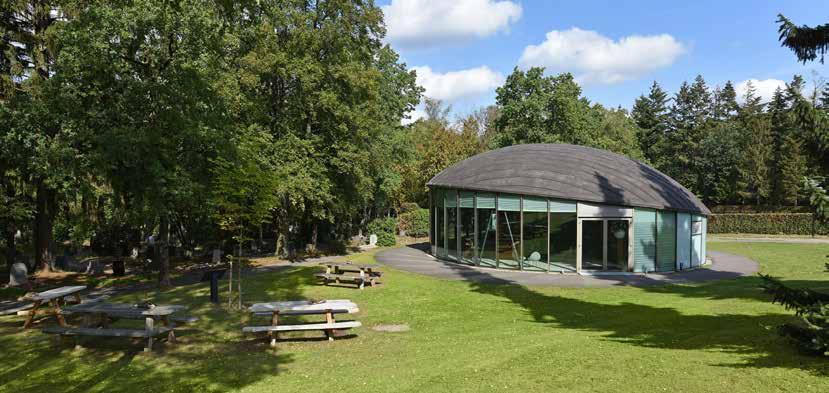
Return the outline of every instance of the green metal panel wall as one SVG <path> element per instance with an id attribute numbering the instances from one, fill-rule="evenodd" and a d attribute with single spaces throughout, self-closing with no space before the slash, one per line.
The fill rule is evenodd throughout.
<path id="1" fill-rule="evenodd" d="M 475 194 L 472 192 L 461 191 L 459 197 L 459 203 L 461 208 L 474 208 L 474 200 Z"/>
<path id="2" fill-rule="evenodd" d="M 691 265 L 690 261 L 691 257 L 691 215 L 687 213 L 677 213 L 677 270 L 688 269 Z"/>
<path id="3" fill-rule="evenodd" d="M 657 270 L 662 271 L 671 271 L 675 270 L 676 264 L 676 213 L 667 211 L 657 211 L 657 242 L 656 246 Z"/>
<path id="4" fill-rule="evenodd" d="M 655 270 L 656 264 L 656 211 L 649 209 L 635 209 L 634 214 L 634 272 L 645 272 Z"/>
<path id="5" fill-rule="evenodd" d="M 540 198 L 524 197 L 523 206 L 523 211 L 528 212 L 547 212 L 547 203 L 546 199 Z"/>
<path id="6" fill-rule="evenodd" d="M 498 211 L 520 211 L 520 197 L 515 195 L 509 195 L 501 194 L 498 198 Z"/>
<path id="7" fill-rule="evenodd" d="M 549 200 L 549 206 L 550 212 L 555 213 L 573 213 L 577 212 L 577 203 L 575 202 L 562 201 L 554 200 Z"/>
<path id="8" fill-rule="evenodd" d="M 445 206 L 448 208 L 453 208 L 457 207 L 457 191 L 455 190 L 446 190 L 445 195 L 444 193 L 445 199 Z"/>
<path id="9" fill-rule="evenodd" d="M 495 209 L 495 194 L 478 193 L 476 197 L 477 207 L 481 209 Z"/>
<path id="10" fill-rule="evenodd" d="M 707 217 L 703 217 L 702 220 L 702 238 L 701 242 L 702 252 L 702 263 L 705 263 L 707 254 Z"/>

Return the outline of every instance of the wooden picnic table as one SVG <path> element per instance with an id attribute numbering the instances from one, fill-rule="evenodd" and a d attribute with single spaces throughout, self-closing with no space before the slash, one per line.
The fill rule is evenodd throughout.
<path id="1" fill-rule="evenodd" d="M 78 327 L 50 327 L 42 329 L 44 333 L 59 334 L 65 336 L 104 336 L 117 337 L 148 338 L 147 345 L 144 350 L 148 352 L 152 350 L 154 338 L 166 333 L 168 342 L 175 343 L 175 325 L 171 318 L 172 314 L 186 309 L 186 307 L 178 305 L 157 305 L 145 308 L 130 304 L 99 302 L 91 302 L 65 308 L 63 314 L 84 314 L 84 326 Z M 109 319 L 145 319 L 145 325 L 143 329 L 109 328 Z M 161 322 L 163 326 L 157 326 L 157 322 Z"/>
<path id="2" fill-rule="evenodd" d="M 367 282 L 372 288 L 381 282 L 377 281 L 382 274 L 378 265 L 370 264 L 354 264 L 349 262 L 343 263 L 337 263 L 329 262 L 319 264 L 326 267 L 326 272 L 315 275 L 322 279 L 326 285 L 332 281 L 338 284 L 344 281 L 356 283 L 360 289 L 364 288 Z M 348 272 L 355 273 L 359 273 L 357 276 L 345 274 Z"/>
<path id="3" fill-rule="evenodd" d="M 294 331 L 323 330 L 330 341 L 338 329 L 348 329 L 361 326 L 359 321 L 336 321 L 334 315 L 338 314 L 355 313 L 359 311 L 357 305 L 349 300 L 343 299 L 341 300 L 329 300 L 318 302 L 313 302 L 304 300 L 261 303 L 255 303 L 248 310 L 255 315 L 268 315 L 272 318 L 270 325 L 252 326 L 243 327 L 243 333 L 250 333 L 267 332 L 271 346 L 275 346 L 279 332 Z M 289 324 L 279 324 L 279 317 L 289 315 L 325 315 L 325 322 L 319 323 Z"/>
<path id="4" fill-rule="evenodd" d="M 24 329 L 31 327 L 35 316 L 39 308 L 44 302 L 48 302 L 52 309 L 46 312 L 55 316 L 60 326 L 67 326 L 61 311 L 61 306 L 65 305 L 65 298 L 70 295 L 79 303 L 81 303 L 80 292 L 86 289 L 86 286 L 64 286 L 35 294 L 28 297 L 29 299 L 34 301 L 33 307 L 28 311 L 26 320 L 23 325 Z"/>
<path id="5" fill-rule="evenodd" d="M 379 271 L 380 266 L 373 264 L 354 264 L 349 262 L 343 263 L 330 263 L 321 263 L 321 265 L 326 266 L 326 274 L 341 274 L 345 272 L 351 272 L 360 273 L 360 276 L 380 276 L 383 272 Z"/>

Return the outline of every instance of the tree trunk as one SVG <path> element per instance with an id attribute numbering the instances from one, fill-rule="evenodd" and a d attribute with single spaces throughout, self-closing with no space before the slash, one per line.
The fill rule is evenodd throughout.
<path id="1" fill-rule="evenodd" d="M 166 214 L 160 217 L 159 226 L 159 238 L 156 243 L 157 243 L 159 267 L 159 287 L 171 287 L 170 277 L 169 244 L 169 218 Z"/>
<path id="2" fill-rule="evenodd" d="M 5 228 L 4 235 L 6 247 L 4 254 L 6 261 L 7 267 L 10 272 L 15 261 L 16 255 L 15 241 L 16 227 L 13 225 L 9 225 Z"/>
<path id="3" fill-rule="evenodd" d="M 40 180 L 36 187 L 36 208 L 34 220 L 34 246 L 35 268 L 44 271 L 49 271 L 53 258 L 53 231 L 54 215 L 55 211 L 54 206 L 55 193 L 51 190 Z"/>
<path id="4" fill-rule="evenodd" d="M 312 229 L 312 233 L 311 242 L 313 249 L 315 253 L 318 248 L 318 223 L 314 222 Z"/>

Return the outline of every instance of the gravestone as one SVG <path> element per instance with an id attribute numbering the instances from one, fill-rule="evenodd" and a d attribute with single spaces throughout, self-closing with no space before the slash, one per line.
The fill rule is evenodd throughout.
<path id="1" fill-rule="evenodd" d="M 92 260 L 88 262 L 88 263 L 84 273 L 87 274 L 100 275 L 104 273 L 104 268 L 103 264 L 96 260 Z"/>
<path id="2" fill-rule="evenodd" d="M 10 272 L 9 281 L 9 285 L 14 287 L 19 286 L 28 286 L 28 274 L 26 264 L 18 262 L 12 265 Z"/>
<path id="3" fill-rule="evenodd" d="M 378 239 L 376 234 L 371 234 L 369 237 L 369 246 L 376 246 L 377 241 Z"/>

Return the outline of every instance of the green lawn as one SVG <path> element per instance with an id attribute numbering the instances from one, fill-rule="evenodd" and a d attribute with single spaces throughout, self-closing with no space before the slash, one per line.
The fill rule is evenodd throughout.
<path id="1" fill-rule="evenodd" d="M 247 300 L 350 298 L 363 310 L 356 316 L 365 326 L 354 331 L 355 336 L 331 342 L 316 340 L 282 342 L 273 350 L 264 341 L 241 337 L 240 328 L 247 315 L 230 313 L 206 303 L 207 286 L 184 287 L 153 296 L 156 302 L 187 303 L 202 320 L 180 334 L 181 345 L 162 347 L 150 355 L 140 353 L 141 345 L 115 339 L 85 344 L 83 349 L 53 346 L 50 338 L 35 330 L 19 332 L 19 318 L 0 318 L 0 390 L 17 392 L 210 391 L 290 392 L 297 391 L 480 391 L 745 392 L 783 391 L 798 392 L 829 392 L 829 360 L 802 356 L 775 333 L 772 327 L 792 318 L 789 312 L 768 302 L 755 277 L 704 285 L 645 288 L 567 289 L 485 285 L 444 281 L 391 270 L 384 276 L 385 287 L 362 290 L 316 286 L 312 268 L 297 268 L 288 273 L 261 274 L 246 281 Z M 829 287 L 829 273 L 821 272 L 829 245 L 722 243 L 710 243 L 710 249 L 744 254 L 761 262 L 764 271 L 802 285 Z M 400 333 L 374 332 L 371 325 L 407 323 L 412 331 Z"/>

